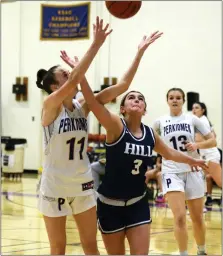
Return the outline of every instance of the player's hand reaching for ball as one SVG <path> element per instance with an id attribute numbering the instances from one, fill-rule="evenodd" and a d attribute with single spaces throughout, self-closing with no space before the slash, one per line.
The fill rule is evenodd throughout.
<path id="1" fill-rule="evenodd" d="M 62 60 L 72 68 L 75 68 L 79 63 L 79 61 L 77 57 L 75 55 L 74 59 L 70 58 L 67 54 L 66 51 L 62 50 L 64 51 L 60 51 L 61 55 L 60 56 Z"/>
<path id="2" fill-rule="evenodd" d="M 149 45 L 156 41 L 157 39 L 161 37 L 163 33 L 158 31 L 157 31 L 153 33 L 149 36 L 150 37 L 144 36 L 138 47 L 138 50 L 142 52 L 142 53 L 147 49 Z"/>
<path id="3" fill-rule="evenodd" d="M 109 25 L 108 23 L 103 29 L 103 19 L 99 19 L 98 15 L 96 19 L 96 24 L 93 24 L 94 36 L 94 42 L 98 45 L 102 45 L 109 34 L 111 34 L 112 30 L 111 28 L 110 30 L 108 29 Z"/>

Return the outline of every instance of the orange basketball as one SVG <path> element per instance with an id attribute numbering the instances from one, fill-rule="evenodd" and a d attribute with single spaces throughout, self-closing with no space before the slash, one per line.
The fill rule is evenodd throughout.
<path id="1" fill-rule="evenodd" d="M 142 2 L 143 1 L 105 1 L 108 11 L 114 16 L 121 19 L 126 19 L 131 17 L 135 15 L 139 10 L 141 6 Z"/>

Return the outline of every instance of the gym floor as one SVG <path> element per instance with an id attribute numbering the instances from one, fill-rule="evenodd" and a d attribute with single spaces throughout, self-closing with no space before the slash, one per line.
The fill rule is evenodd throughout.
<path id="1" fill-rule="evenodd" d="M 25 174 L 21 180 L 14 180 L 2 178 L 2 219 L 1 221 L 2 231 L 1 235 L 2 239 L 1 255 L 49 255 L 50 249 L 42 215 L 36 210 L 37 200 L 36 187 L 38 183 L 38 175 L 32 174 Z M 150 201 L 152 219 L 153 219 L 151 231 L 150 255 L 178 255 L 177 245 L 174 237 L 173 226 L 173 216 L 167 204 L 156 204 Z M 221 213 L 222 209 L 220 205 L 214 204 L 204 215 L 207 230 L 206 235 L 206 241 L 207 253 L 210 255 L 222 255 L 221 240 Z M 78 233 L 77 228 L 71 216 L 67 217 L 67 244 L 66 255 L 78 255 L 83 254 Z M 193 237 L 190 216 L 187 214 L 187 222 L 189 234 L 189 240 L 188 251 L 190 255 L 196 255 L 196 244 Z M 106 252 L 99 230 L 97 235 L 99 250 L 101 254 L 106 254 Z M 221 191 L 215 188 L 213 198 L 220 198 Z M 129 254 L 129 250 L 127 245 L 127 254 Z"/>

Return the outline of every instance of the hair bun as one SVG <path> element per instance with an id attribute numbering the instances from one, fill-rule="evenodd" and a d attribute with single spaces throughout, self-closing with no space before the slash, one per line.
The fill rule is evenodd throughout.
<path id="1" fill-rule="evenodd" d="M 40 69 L 37 73 L 37 79 L 36 83 L 37 87 L 43 89 L 43 86 L 41 82 L 42 82 L 44 77 L 47 73 L 48 72 L 44 69 Z"/>

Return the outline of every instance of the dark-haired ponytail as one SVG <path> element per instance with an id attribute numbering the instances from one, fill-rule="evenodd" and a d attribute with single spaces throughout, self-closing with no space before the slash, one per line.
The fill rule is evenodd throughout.
<path id="1" fill-rule="evenodd" d="M 37 73 L 37 79 L 36 84 L 38 88 L 43 89 L 43 85 L 42 82 L 44 78 L 44 77 L 47 73 L 47 71 L 43 69 L 40 69 Z"/>
<path id="2" fill-rule="evenodd" d="M 56 80 L 54 72 L 59 67 L 57 66 L 59 65 L 51 67 L 47 72 L 45 69 L 40 69 L 37 73 L 37 79 L 36 84 L 38 88 L 42 89 L 49 94 L 53 93 L 52 92 L 51 85 L 56 84 L 58 84 L 58 81 Z"/>

